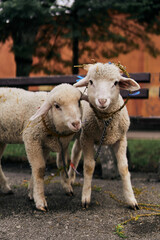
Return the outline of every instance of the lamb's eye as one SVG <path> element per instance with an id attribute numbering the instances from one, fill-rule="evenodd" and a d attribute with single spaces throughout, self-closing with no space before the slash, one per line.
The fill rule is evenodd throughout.
<path id="1" fill-rule="evenodd" d="M 60 109 L 60 107 L 56 102 L 54 105 L 56 109 Z"/>
<path id="2" fill-rule="evenodd" d="M 118 81 L 115 81 L 114 83 L 115 87 L 118 83 Z"/>
<path id="3" fill-rule="evenodd" d="M 89 80 L 89 82 L 92 86 L 93 85 L 93 81 L 91 80 Z"/>

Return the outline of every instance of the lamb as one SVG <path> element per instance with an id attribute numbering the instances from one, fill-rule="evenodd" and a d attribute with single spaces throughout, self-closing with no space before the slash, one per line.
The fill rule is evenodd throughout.
<path id="1" fill-rule="evenodd" d="M 134 209 L 139 208 L 133 192 L 130 178 L 130 174 L 128 170 L 128 163 L 126 155 L 127 141 L 126 134 L 130 124 L 130 122 L 126 106 L 123 106 L 124 102 L 120 94 L 120 89 L 124 89 L 132 91 L 138 90 L 141 87 L 132 79 L 123 77 L 118 66 L 108 63 L 105 64 L 99 63 L 94 64 L 84 65 L 84 67 L 88 72 L 85 78 L 75 84 L 76 87 L 82 87 L 87 86 L 87 90 L 89 102 L 83 102 L 82 106 L 83 110 L 82 120 L 83 124 L 80 137 L 75 142 L 72 151 L 71 160 L 72 164 L 76 169 L 81 156 L 81 152 L 83 152 L 84 160 L 84 181 L 82 193 L 82 204 L 85 208 L 89 206 L 91 199 L 91 182 L 95 166 L 94 153 L 94 143 L 99 144 L 104 128 L 104 122 L 106 119 L 107 126 L 103 144 L 112 146 L 116 156 L 120 175 L 122 179 L 124 196 L 129 206 Z M 74 182 L 75 174 L 71 166 L 69 170 L 70 185 Z"/>
<path id="2" fill-rule="evenodd" d="M 22 89 L 10 88 L 0 88 L 0 104 L 1 108 L 0 115 L 0 160 L 6 145 L 6 144 L 13 143 L 24 143 L 28 159 L 32 169 L 32 176 L 29 191 L 29 197 L 35 201 L 36 208 L 40 210 L 45 211 L 47 207 L 47 203 L 44 194 L 44 185 L 45 159 L 51 150 L 60 153 L 63 147 L 65 159 L 67 162 L 67 151 L 68 145 L 74 134 L 80 130 L 81 126 L 81 106 L 80 102 L 82 94 L 78 89 L 68 84 L 62 84 L 55 87 L 50 93 L 44 92 L 30 92 Z M 1 191 L 5 193 L 11 193 L 11 189 L 8 183 L 0 165 L 0 183 Z M 66 190 L 66 185 L 67 179 L 64 172 L 62 172 L 62 185 Z M 63 158 L 59 153 L 57 163 L 58 167 L 63 166 L 62 162 Z M 31 123 L 29 125 L 29 118 Z"/>

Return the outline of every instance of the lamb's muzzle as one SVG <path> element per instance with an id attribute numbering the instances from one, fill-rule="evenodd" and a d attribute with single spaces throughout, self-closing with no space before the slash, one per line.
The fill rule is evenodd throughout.
<path id="1" fill-rule="evenodd" d="M 75 132 L 80 130 L 81 126 L 81 121 L 77 120 L 79 121 L 76 121 L 72 122 L 73 130 L 74 128 Z"/>

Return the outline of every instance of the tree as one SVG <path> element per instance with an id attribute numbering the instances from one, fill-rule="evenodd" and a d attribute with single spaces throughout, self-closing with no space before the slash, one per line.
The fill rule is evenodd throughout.
<path id="1" fill-rule="evenodd" d="M 65 39 L 68 47 L 72 48 L 73 55 L 72 62 L 72 72 L 77 75 L 78 71 L 78 68 L 74 68 L 73 66 L 79 64 L 79 58 L 85 51 L 90 52 L 95 52 L 94 46 L 88 46 L 87 44 L 89 40 L 94 41 L 98 41 L 106 43 L 112 43 L 114 47 L 101 50 L 101 54 L 107 58 L 111 58 L 117 56 L 121 53 L 127 53 L 140 46 L 142 42 L 153 57 L 160 53 L 159 49 L 155 47 L 148 33 L 154 33 L 159 34 L 159 20 L 157 20 L 159 16 L 160 4 L 155 0 L 145 0 L 141 1 L 137 0 L 130 1 L 104 0 L 103 1 L 97 0 L 75 0 L 71 6 L 61 5 L 56 5 L 56 7 L 52 9 L 52 13 L 56 18 L 57 23 L 59 23 L 59 31 L 57 35 L 59 35 L 61 39 Z M 48 47 L 46 52 L 46 56 L 52 56 L 51 51 L 57 47 Z M 124 14 L 119 19 L 119 16 L 122 13 Z M 69 64 L 68 62 L 64 62 L 64 64 Z M 155 17 L 151 18 L 152 14 Z M 41 55 L 39 51 L 39 58 Z M 54 45 L 56 46 L 56 40 Z M 83 45 L 83 48 L 79 48 Z"/>
<path id="2" fill-rule="evenodd" d="M 53 5 L 54 1 L 32 0 L 2 0 L 0 4 L 0 41 L 5 42 L 10 36 L 13 40 L 13 45 L 10 50 L 14 53 L 16 65 L 16 76 L 28 76 L 31 70 L 32 66 L 32 57 L 34 54 L 36 47 L 36 36 L 39 30 L 42 25 L 51 23 L 52 19 L 53 19 L 50 12 L 51 2 Z"/>

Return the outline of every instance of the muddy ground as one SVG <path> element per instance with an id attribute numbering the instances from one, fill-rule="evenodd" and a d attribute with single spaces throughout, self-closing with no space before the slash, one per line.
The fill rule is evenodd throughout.
<path id="1" fill-rule="evenodd" d="M 83 178 L 77 178 L 73 197 L 66 196 L 61 186 L 59 177 L 54 178 L 51 183 L 45 186 L 45 191 L 47 199 L 49 211 L 45 213 L 37 211 L 34 206 L 34 203 L 28 200 L 26 182 L 30 177 L 30 169 L 25 167 L 17 166 L 9 166 L 5 165 L 4 170 L 14 192 L 14 194 L 5 196 L 1 194 L 0 197 L 0 240 L 73 240 L 116 240 L 126 236 L 130 239 L 135 240 L 139 239 L 144 240 L 160 240 L 160 208 L 156 207 L 149 207 L 153 209 L 151 210 L 142 209 L 137 211 L 130 210 L 126 205 L 114 200 L 115 196 L 120 200 L 124 201 L 122 193 L 122 184 L 120 179 L 114 180 L 105 180 L 98 178 L 94 178 L 93 181 L 92 201 L 89 209 L 85 210 L 81 207 L 81 194 Z M 132 183 L 134 187 L 137 199 L 139 203 L 152 204 L 160 204 L 160 182 L 156 182 L 155 174 L 151 175 L 142 173 L 132 173 Z M 52 172 L 50 169 L 46 174 L 46 179 Z M 132 218 L 133 220 L 123 225 L 123 222 Z M 115 233 L 116 226 L 118 226 L 119 234 Z M 138 219 L 137 215 L 146 215 L 144 216 L 140 216 Z M 152 215 L 158 213 L 158 216 Z M 120 226 L 124 227 L 122 230 Z"/>

